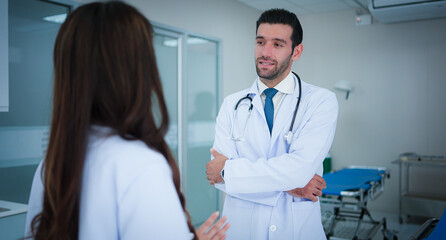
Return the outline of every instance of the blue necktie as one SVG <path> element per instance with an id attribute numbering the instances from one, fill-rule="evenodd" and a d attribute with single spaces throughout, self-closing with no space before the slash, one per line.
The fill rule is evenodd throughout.
<path id="1" fill-rule="evenodd" d="M 267 123 L 269 128 L 270 133 L 271 135 L 273 125 L 274 113 L 274 107 L 272 99 L 274 96 L 278 91 L 277 89 L 272 88 L 268 88 L 264 90 L 264 92 L 266 96 L 264 110 Z"/>

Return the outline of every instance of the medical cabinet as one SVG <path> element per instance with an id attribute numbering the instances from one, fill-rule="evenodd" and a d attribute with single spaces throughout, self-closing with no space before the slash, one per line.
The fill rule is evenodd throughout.
<path id="1" fill-rule="evenodd" d="M 446 208 L 446 184 L 444 184 L 446 180 L 446 159 L 441 156 L 421 156 L 414 154 L 402 154 L 399 159 L 393 162 L 399 164 L 399 218 L 400 224 L 406 220 L 411 216 L 426 217 L 440 217 L 443 212 Z"/>

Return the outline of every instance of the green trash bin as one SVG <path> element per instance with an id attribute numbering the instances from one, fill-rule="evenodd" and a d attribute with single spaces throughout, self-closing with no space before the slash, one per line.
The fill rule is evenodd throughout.
<path id="1" fill-rule="evenodd" d="M 331 162 L 332 160 L 331 155 L 329 152 L 323 162 L 323 174 L 325 174 L 331 172 Z"/>

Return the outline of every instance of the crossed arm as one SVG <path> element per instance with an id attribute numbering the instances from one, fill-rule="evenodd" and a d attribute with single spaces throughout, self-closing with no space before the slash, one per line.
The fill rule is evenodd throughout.
<path id="1" fill-rule="evenodd" d="M 233 100 L 229 98 L 224 102 L 217 118 L 215 143 L 211 153 L 215 158 L 206 164 L 207 172 L 207 178 L 210 184 L 215 186 L 230 194 L 240 194 L 244 195 L 254 193 L 266 192 L 270 194 L 261 201 L 265 204 L 272 204 L 274 200 L 273 192 L 286 191 L 293 196 L 306 198 L 316 201 L 326 186 L 323 178 L 315 174 L 331 145 L 335 132 L 338 107 L 335 94 L 322 90 L 318 90 L 312 93 L 311 97 L 305 102 L 306 110 L 301 119 L 302 124 L 297 129 L 292 143 L 286 153 L 267 159 L 256 156 L 249 156 L 258 158 L 255 162 L 247 158 L 250 150 L 240 157 L 236 145 L 225 136 L 231 135 L 230 130 L 234 120 L 231 114 Z M 223 168 L 225 169 L 224 179 L 220 176 Z M 260 179 L 264 180 L 264 184 L 257 184 Z M 235 158 L 227 163 L 228 157 Z"/>
<path id="2" fill-rule="evenodd" d="M 313 178 L 308 183 L 304 188 L 295 188 L 286 192 L 296 197 L 305 198 L 309 199 L 313 201 L 317 201 L 318 200 L 317 196 L 322 196 L 322 190 L 326 187 L 326 183 L 324 179 L 319 175 L 315 174 Z M 215 158 L 206 164 L 206 169 L 207 178 L 210 184 L 213 185 L 216 183 L 221 183 L 224 181 L 221 175 L 221 171 L 223 170 L 225 162 L 229 159 L 228 158 L 214 149 L 211 149 L 211 153 Z"/>

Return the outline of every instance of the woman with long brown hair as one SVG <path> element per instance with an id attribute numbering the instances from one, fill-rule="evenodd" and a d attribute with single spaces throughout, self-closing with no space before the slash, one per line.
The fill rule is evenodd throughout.
<path id="1" fill-rule="evenodd" d="M 27 222 L 27 236 L 36 239 L 188 239 L 223 239 L 229 224 L 224 225 L 225 216 L 210 229 L 211 224 L 218 218 L 216 212 L 195 232 L 185 207 L 185 201 L 180 189 L 180 177 L 178 168 L 164 139 L 169 122 L 152 43 L 153 30 L 149 21 L 133 7 L 121 2 L 87 4 L 73 11 L 62 25 L 57 36 L 54 51 L 54 90 L 53 111 L 49 144 L 46 156 L 36 171 L 31 192 Z"/>

